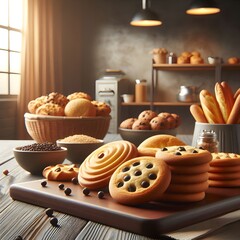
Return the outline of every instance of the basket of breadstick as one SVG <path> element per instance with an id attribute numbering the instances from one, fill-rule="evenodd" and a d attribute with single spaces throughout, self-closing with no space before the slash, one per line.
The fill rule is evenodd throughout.
<path id="1" fill-rule="evenodd" d="M 214 93 L 204 89 L 200 91 L 199 96 L 200 104 L 192 104 L 190 107 L 190 111 L 192 115 L 196 122 L 195 125 L 192 144 L 196 146 L 197 139 L 202 130 L 210 130 L 215 131 L 218 136 L 219 146 L 219 151 L 231 152 L 240 153 L 240 88 L 234 92 L 226 81 L 218 82 L 215 84 Z"/>

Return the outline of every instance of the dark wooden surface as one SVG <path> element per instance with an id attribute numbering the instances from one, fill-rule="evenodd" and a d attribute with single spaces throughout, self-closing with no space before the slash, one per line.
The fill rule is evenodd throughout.
<path id="1" fill-rule="evenodd" d="M 17 236 L 22 236 L 23 239 L 48 239 L 75 240 L 82 239 L 117 240 L 130 239 L 141 240 L 152 239 L 140 235 L 114 228 L 101 224 L 65 214 L 60 212 L 54 212 L 54 216 L 58 218 L 59 227 L 54 227 L 50 224 L 49 219 L 44 212 L 45 208 L 14 200 L 10 197 L 9 192 L 10 186 L 15 183 L 26 182 L 41 179 L 41 176 L 34 176 L 28 173 L 19 166 L 14 158 L 12 150 L 13 147 L 21 146 L 31 144 L 33 141 L 24 141 L 0 140 L 0 240 L 7 240 L 16 239 Z M 240 233 L 240 221 L 230 224 L 211 234 L 199 239 L 239 239 Z M 106 137 L 106 141 L 113 141 L 119 139 L 119 136 L 110 134 Z M 182 140 L 189 144 L 191 143 L 191 138 L 182 136 Z M 6 168 L 10 173 L 4 176 L 3 172 Z M 177 239 L 190 239 L 183 235 Z"/>

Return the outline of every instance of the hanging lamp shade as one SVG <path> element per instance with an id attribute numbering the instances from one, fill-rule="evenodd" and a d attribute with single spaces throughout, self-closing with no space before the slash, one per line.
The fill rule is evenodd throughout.
<path id="1" fill-rule="evenodd" d="M 131 22 L 129 23 L 133 26 L 142 26 L 146 27 L 151 26 L 158 26 L 162 24 L 162 23 L 159 19 L 158 15 L 154 12 L 149 9 L 147 5 L 147 0 L 142 0 L 142 9 L 134 15 Z"/>
<path id="2" fill-rule="evenodd" d="M 193 0 L 190 5 L 188 9 L 186 11 L 187 14 L 194 15 L 202 15 L 215 14 L 220 12 L 221 11 L 217 4 L 215 0 Z"/>

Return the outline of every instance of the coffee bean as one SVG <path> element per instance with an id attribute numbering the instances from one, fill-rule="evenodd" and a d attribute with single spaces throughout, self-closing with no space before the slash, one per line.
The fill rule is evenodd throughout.
<path id="1" fill-rule="evenodd" d="M 58 226 L 58 219 L 55 217 L 51 217 L 50 221 L 51 225 L 55 227 Z"/>
<path id="2" fill-rule="evenodd" d="M 9 173 L 9 172 L 6 168 L 3 172 L 4 175 L 8 175 Z"/>
<path id="3" fill-rule="evenodd" d="M 85 187 L 84 189 L 83 187 L 83 191 L 82 191 L 85 196 L 88 196 L 90 194 L 90 190 L 89 189 Z"/>
<path id="4" fill-rule="evenodd" d="M 63 190 L 64 188 L 64 184 L 62 183 L 58 185 L 59 189 Z"/>
<path id="5" fill-rule="evenodd" d="M 49 208 L 48 207 L 45 211 L 45 212 L 48 217 L 52 217 L 53 215 L 53 209 Z"/>
<path id="6" fill-rule="evenodd" d="M 104 192 L 103 191 L 99 191 L 98 193 L 98 197 L 99 199 L 103 199 L 104 197 Z"/>
<path id="7" fill-rule="evenodd" d="M 15 240 L 23 240 L 22 235 L 21 237 L 20 235 L 16 237 Z"/>
<path id="8" fill-rule="evenodd" d="M 41 182 L 42 187 L 46 187 L 47 183 L 48 182 L 44 180 L 44 181 Z"/>
<path id="9" fill-rule="evenodd" d="M 79 178 L 75 177 L 73 178 L 72 178 L 71 182 L 76 185 L 78 184 L 78 179 Z"/>

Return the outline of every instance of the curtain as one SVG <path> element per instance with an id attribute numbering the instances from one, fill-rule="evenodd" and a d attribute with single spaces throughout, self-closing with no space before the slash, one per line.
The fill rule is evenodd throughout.
<path id="1" fill-rule="evenodd" d="M 24 113 L 28 111 L 27 108 L 28 102 L 36 98 L 51 92 L 62 92 L 62 49 L 61 36 L 62 32 L 61 25 L 61 0 L 24 0 L 23 27 L 21 70 L 21 81 L 20 92 L 18 100 L 18 115 L 17 119 L 18 135 L 18 139 L 28 139 L 29 135 L 26 131 L 24 120 Z"/>

